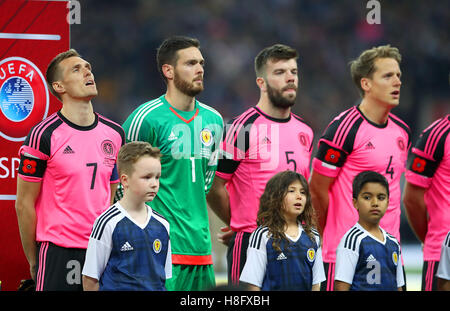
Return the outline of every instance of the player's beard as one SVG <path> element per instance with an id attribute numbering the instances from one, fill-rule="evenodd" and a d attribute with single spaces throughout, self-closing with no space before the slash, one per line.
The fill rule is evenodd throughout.
<path id="1" fill-rule="evenodd" d="M 174 84 L 177 89 L 184 94 L 185 94 L 191 97 L 194 97 L 203 91 L 203 84 L 200 85 L 202 86 L 195 87 L 193 83 L 182 79 L 175 71 L 174 78 Z"/>
<path id="2" fill-rule="evenodd" d="M 267 83 L 267 88 L 268 96 L 270 100 L 275 107 L 283 108 L 287 108 L 291 107 L 295 104 L 296 96 L 290 97 L 291 98 L 284 97 L 282 93 L 284 89 L 289 88 L 293 88 L 298 89 L 295 86 L 290 84 L 284 88 L 280 90 L 273 88 Z"/>

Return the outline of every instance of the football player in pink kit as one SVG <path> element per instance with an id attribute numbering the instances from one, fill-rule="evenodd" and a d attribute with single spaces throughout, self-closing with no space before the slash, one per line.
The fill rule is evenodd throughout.
<path id="1" fill-rule="evenodd" d="M 29 264 L 31 277 L 36 281 L 36 290 L 82 290 L 81 275 L 86 250 L 93 222 L 111 203 L 118 181 L 116 162 L 118 152 L 125 139 L 123 129 L 117 124 L 94 112 L 91 99 L 98 95 L 91 65 L 81 57 L 75 50 L 71 49 L 56 56 L 49 64 L 46 75 L 48 85 L 51 91 L 62 103 L 62 109 L 33 127 L 19 151 L 21 159 L 17 184 L 17 193 L 16 208 L 22 245 Z"/>
<path id="2" fill-rule="evenodd" d="M 323 233 L 323 259 L 328 281 L 323 283 L 322 290 L 333 290 L 334 270 L 336 259 L 336 249 L 342 237 L 358 219 L 358 215 L 352 204 L 352 181 L 358 173 L 368 170 L 375 171 L 385 176 L 388 181 L 391 195 L 388 209 L 380 224 L 388 232 L 400 240 L 399 232 L 400 226 L 400 202 L 401 198 L 400 179 L 405 168 L 410 141 L 410 128 L 390 111 L 399 104 L 401 81 L 401 72 L 400 68 L 401 56 L 397 48 L 387 45 L 366 50 L 350 64 L 352 77 L 362 97 L 362 103 L 341 113 L 329 124 L 319 142 L 318 149 L 312 164 L 313 168 L 310 181 L 313 204 L 318 216 L 319 228 Z"/>
<path id="3" fill-rule="evenodd" d="M 250 235 L 257 227 L 256 219 L 259 206 L 259 199 L 265 188 L 267 181 L 278 172 L 286 170 L 295 171 L 309 178 L 310 158 L 312 150 L 313 134 L 312 129 L 299 117 L 290 111 L 295 102 L 298 84 L 297 51 L 285 45 L 277 44 L 262 50 L 255 59 L 256 82 L 260 90 L 260 98 L 256 106 L 249 109 L 229 122 L 225 128 L 217 172 L 207 199 L 212 210 L 230 227 L 231 231 L 226 232 L 221 238 L 228 247 L 227 259 L 228 269 L 228 282 L 235 285 L 239 284 L 239 278 L 246 260 L 246 254 Z"/>
<path id="4" fill-rule="evenodd" d="M 437 280 L 435 276 L 440 260 L 441 246 L 450 228 L 450 131 L 450 114 L 437 120 L 422 132 L 411 153 L 411 161 L 405 175 L 406 181 L 404 190 L 403 199 L 409 222 L 416 235 L 424 245 L 423 250 L 422 290 L 430 291 L 437 290 Z"/>

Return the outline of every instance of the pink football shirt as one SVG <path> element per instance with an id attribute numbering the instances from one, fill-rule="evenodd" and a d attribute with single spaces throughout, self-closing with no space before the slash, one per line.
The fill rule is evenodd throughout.
<path id="1" fill-rule="evenodd" d="M 292 170 L 301 174 L 308 180 L 310 172 L 310 160 L 312 149 L 313 131 L 301 118 L 292 113 L 288 119 L 275 119 L 265 114 L 257 107 L 252 107 L 228 123 L 224 131 L 224 136 L 221 146 L 221 154 L 216 175 L 228 181 L 226 185 L 230 198 L 231 220 L 230 225 L 232 230 L 236 232 L 252 232 L 257 228 L 256 219 L 259 206 L 259 200 L 269 179 L 278 172 L 286 170 Z"/>
<path id="2" fill-rule="evenodd" d="M 51 242 L 61 247 L 74 248 L 87 248 L 90 233 L 95 220 L 110 204 L 110 183 L 115 183 L 119 181 L 116 174 L 115 178 L 111 178 L 114 170 L 119 149 L 125 142 L 123 129 L 117 124 L 97 114 L 93 125 L 86 127 L 81 127 L 71 123 L 59 111 L 33 127 L 19 151 L 21 158 L 21 164 L 19 170 L 19 177 L 26 181 L 41 182 L 41 190 L 35 205 L 37 221 L 36 228 L 36 240 Z"/>
<path id="3" fill-rule="evenodd" d="M 319 149 L 312 163 L 314 170 L 321 175 L 336 178 L 329 191 L 329 204 L 326 224 L 323 235 L 323 262 L 334 263 L 336 259 L 336 249 L 342 237 L 358 220 L 358 214 L 352 203 L 352 183 L 355 176 L 362 171 L 371 170 L 379 173 L 385 176 L 389 183 L 390 197 L 388 210 L 380 222 L 380 226 L 400 241 L 400 217 L 401 209 L 400 204 L 401 196 L 400 183 L 401 175 L 405 171 L 408 152 L 410 145 L 410 128 L 396 116 L 390 113 L 387 123 L 381 126 L 373 123 L 366 119 L 357 106 L 355 106 L 343 112 L 332 121 L 319 141 Z"/>
<path id="4" fill-rule="evenodd" d="M 425 193 L 424 198 L 429 217 L 427 233 L 425 239 L 423 250 L 423 259 L 426 261 L 439 261 L 442 243 L 450 229 L 450 125 L 450 115 L 436 121 L 422 132 L 415 146 L 412 150 L 412 155 L 408 170 L 405 175 L 407 181 L 413 184 L 427 189 Z"/>

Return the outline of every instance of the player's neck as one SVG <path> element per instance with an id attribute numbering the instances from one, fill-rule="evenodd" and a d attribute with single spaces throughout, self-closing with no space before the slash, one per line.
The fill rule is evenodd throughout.
<path id="1" fill-rule="evenodd" d="M 384 237 L 379 225 L 379 223 L 373 223 L 367 222 L 363 220 L 360 218 L 358 222 L 361 226 L 362 227 L 373 236 L 377 238 L 378 240 L 383 241 L 384 241 Z"/>
<path id="2" fill-rule="evenodd" d="M 379 103 L 367 98 L 364 98 L 359 106 L 360 110 L 367 119 L 376 124 L 383 125 L 388 121 L 389 114 L 392 108 L 391 106 L 387 105 L 381 105 Z"/>
<path id="3" fill-rule="evenodd" d="M 147 208 L 145 202 L 138 200 L 132 199 L 134 198 L 129 195 L 128 195 L 126 191 L 125 192 L 123 197 L 119 202 L 120 204 L 127 212 L 137 223 L 142 224 L 146 222 L 147 218 Z"/>
<path id="4" fill-rule="evenodd" d="M 256 106 L 264 113 L 269 116 L 276 119 L 288 119 L 291 113 L 291 108 L 289 107 L 283 108 L 274 106 L 269 100 L 270 99 L 266 98 L 262 97 Z"/>
<path id="5" fill-rule="evenodd" d="M 290 219 L 286 219 L 286 223 L 285 234 L 290 235 L 288 236 L 295 238 L 297 235 L 298 237 L 299 230 L 298 225 L 296 217 L 295 219 L 288 220 Z"/>
<path id="6" fill-rule="evenodd" d="M 185 94 L 179 91 L 176 87 L 172 86 L 173 87 L 168 87 L 165 97 L 165 98 L 169 103 L 170 105 L 179 110 L 184 111 L 193 111 L 195 107 L 195 97 L 192 97 Z"/>
<path id="7" fill-rule="evenodd" d="M 95 115 L 92 104 L 90 100 L 76 100 L 71 98 L 69 99 L 65 98 L 62 107 L 60 111 L 63 116 L 71 122 L 79 126 L 88 126 L 92 125 L 95 121 Z"/>

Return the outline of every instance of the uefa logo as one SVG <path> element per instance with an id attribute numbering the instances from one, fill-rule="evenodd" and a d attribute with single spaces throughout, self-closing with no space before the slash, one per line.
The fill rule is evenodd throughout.
<path id="1" fill-rule="evenodd" d="M 0 136 L 11 141 L 24 141 L 30 129 L 46 117 L 49 109 L 49 96 L 46 82 L 38 67 L 28 60 L 21 57 L 10 57 L 0 61 Z"/>

